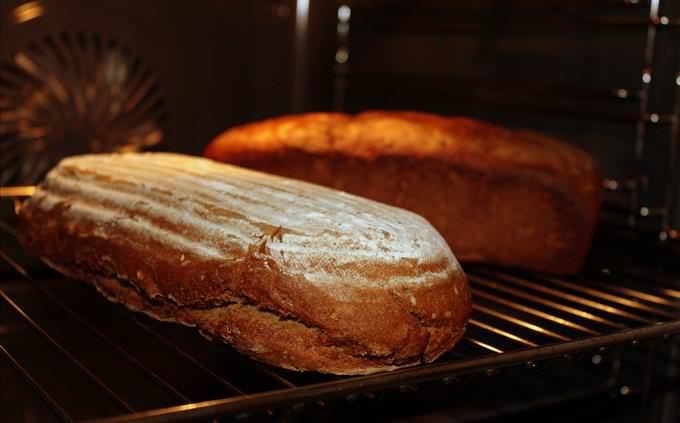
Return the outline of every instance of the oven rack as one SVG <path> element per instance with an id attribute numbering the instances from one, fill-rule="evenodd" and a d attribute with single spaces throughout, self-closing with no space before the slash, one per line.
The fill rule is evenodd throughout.
<path id="1" fill-rule="evenodd" d="M 273 368 L 245 358 L 221 343 L 204 340 L 192 329 L 155 321 L 104 300 L 93 288 L 38 269 L 29 273 L 23 256 L 1 252 L 3 261 L 23 276 L 0 284 L 0 355 L 60 421 L 94 420 L 110 422 L 194 420 L 226 415 L 244 417 L 253 412 L 271 414 L 273 409 L 299 409 L 306 404 L 323 405 L 328 401 L 373 397 L 391 390 L 407 392 L 431 385 L 454 385 L 475 374 L 497 375 L 512 367 L 539 369 L 548 362 L 576 360 L 577 356 L 603 354 L 617 345 L 636 345 L 648 339 L 662 340 L 680 332 L 680 274 L 667 257 L 678 257 L 677 244 L 646 239 L 635 232 L 600 233 L 591 255 L 589 270 L 576 278 L 562 278 L 476 266 L 466 266 L 475 298 L 474 312 L 465 338 L 453 351 L 434 363 L 372 376 L 344 377 L 294 372 Z M 78 406 L 54 387 L 64 384 L 49 379 L 35 354 L 50 362 L 63 361 L 79 384 L 90 386 L 92 401 L 109 404 L 96 406 L 96 412 L 78 410 Z M 621 251 L 638 251 L 633 260 L 621 260 Z M 130 389 L 130 381 L 137 381 L 140 390 Z M 61 373 L 60 366 L 55 365 L 54 374 Z M 3 246 L 15 240 L 3 240 Z M 183 380 L 177 374 L 190 375 Z"/>

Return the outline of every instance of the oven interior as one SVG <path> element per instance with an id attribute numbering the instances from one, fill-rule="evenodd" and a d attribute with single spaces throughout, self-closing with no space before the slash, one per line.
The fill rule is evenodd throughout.
<path id="1" fill-rule="evenodd" d="M 0 186 L 32 185 L 60 156 L 86 151 L 144 148 L 197 153 L 212 137 L 231 125 L 280 114 L 313 110 L 411 109 L 476 117 L 509 126 L 541 130 L 574 143 L 596 157 L 604 177 L 605 205 L 601 224 L 582 275 L 566 278 L 484 266 L 465 266 L 473 289 L 475 311 L 464 340 L 451 352 L 433 364 L 367 377 L 340 377 L 283 371 L 246 359 L 228 347 L 205 339 L 191 329 L 157 322 L 107 302 L 92 289 L 49 271 L 16 244 L 11 198 L 0 198 L 0 421 L 201 421 L 205 420 L 334 421 L 490 421 L 513 418 L 616 421 L 676 421 L 680 314 L 680 261 L 677 156 L 680 81 L 678 45 L 679 5 L 664 0 L 534 1 L 490 0 L 471 3 L 384 1 L 274 1 L 128 2 L 71 0 L 67 2 L 11 1 L 0 4 Z"/>

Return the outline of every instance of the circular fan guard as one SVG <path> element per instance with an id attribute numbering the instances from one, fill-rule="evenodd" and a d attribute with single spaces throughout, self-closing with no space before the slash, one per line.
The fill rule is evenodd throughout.
<path id="1" fill-rule="evenodd" d="M 137 150 L 160 142 L 165 132 L 166 113 L 165 102 L 157 79 L 140 58 L 132 55 L 127 48 L 111 38 L 105 38 L 99 34 L 80 31 L 55 34 L 30 41 L 25 48 L 14 53 L 10 63 L 0 62 L 0 185 L 36 183 L 61 157 L 87 152 L 124 151 Z"/>

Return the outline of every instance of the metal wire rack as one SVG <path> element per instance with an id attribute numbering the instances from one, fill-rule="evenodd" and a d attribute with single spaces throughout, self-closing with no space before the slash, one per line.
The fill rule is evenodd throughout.
<path id="1" fill-rule="evenodd" d="M 647 340 L 671 343 L 670 336 L 680 332 L 680 247 L 673 241 L 662 242 L 628 230 L 602 231 L 593 247 L 587 272 L 574 278 L 562 278 L 480 266 L 466 266 L 475 298 L 474 314 L 465 337 L 455 349 L 435 363 L 373 376 L 346 378 L 276 369 L 245 358 L 224 345 L 206 340 L 189 328 L 160 323 L 106 301 L 91 288 L 30 265 L 30 260 L 16 247 L 10 225 L 0 224 L 0 275 L 11 275 L 0 282 L 0 381 L 0 395 L 11 395 L 22 387 L 38 401 L 34 411 L 57 421 L 168 421 L 201 420 L 227 415 L 245 418 L 249 412 L 271 417 L 281 408 L 300 409 L 306 404 L 322 407 L 339 400 L 349 402 L 378 397 L 392 390 L 406 393 L 432 386 L 458 386 L 473 375 L 498 376 L 509 368 L 538 369 L 555 361 L 578 363 L 578 357 L 589 353 L 593 364 L 617 345 L 635 345 Z M 672 220 L 677 184 L 677 152 L 680 81 L 674 36 L 680 28 L 680 19 L 665 0 L 576 2 L 557 0 L 542 8 L 537 1 L 504 21 L 494 21 L 499 15 L 472 11 L 464 15 L 389 15 L 361 9 L 359 2 L 342 1 L 337 4 L 353 8 L 338 10 L 334 105 L 337 110 L 355 109 L 365 93 L 388 94 L 393 103 L 417 98 L 434 107 L 453 98 L 467 108 L 558 119 L 570 122 L 587 121 L 589 125 L 622 125 L 631 128 L 632 160 L 628 174 L 611 176 L 604 186 L 625 200 L 608 206 L 610 211 L 619 207 L 630 224 L 646 218 L 660 219 L 661 234 L 673 239 Z M 613 28 L 637 36 L 631 48 L 639 60 L 628 83 L 591 84 L 509 78 L 461 73 L 456 75 L 386 74 L 358 70 L 352 37 L 361 32 L 387 32 L 406 21 L 409 26 L 398 30 L 431 36 L 459 33 L 475 34 L 483 43 L 492 23 L 504 31 L 525 34 L 576 29 L 568 37 L 598 28 Z M 660 201 L 650 203 L 643 159 L 651 149 L 661 150 L 666 157 Z M 613 387 L 606 377 L 603 384 L 539 398 L 542 402 L 565 401 Z M 645 386 L 620 385 L 622 392 L 644 391 Z M 502 2 L 516 7 L 523 2 Z M 379 18 L 380 26 L 369 25 Z"/>
<path id="2" fill-rule="evenodd" d="M 466 266 L 474 294 L 474 313 L 465 338 L 449 353 L 435 363 L 378 375 L 348 378 L 306 373 L 300 374 L 266 366 L 243 357 L 225 345 L 203 339 L 191 329 L 157 322 L 106 301 L 89 287 L 30 265 L 28 257 L 15 245 L 10 225 L 3 225 L 0 237 L 0 275 L 11 274 L 0 285 L 0 395 L 10 395 L 21 390 L 37 399 L 33 415 L 60 421 L 170 421 L 203 420 L 227 415 L 242 419 L 249 415 L 275 417 L 278 410 L 328 406 L 335 401 L 356 402 L 394 391 L 407 394 L 432 387 L 459 386 L 475 375 L 497 376 L 509 369 L 535 369 L 544 375 L 547 363 L 566 362 L 578 366 L 580 356 L 589 355 L 593 364 L 618 345 L 635 345 L 647 340 L 671 344 L 670 336 L 680 332 L 680 248 L 675 241 L 660 242 L 635 231 L 618 229 L 599 233 L 586 273 L 569 279 L 480 266 Z M 628 83 L 590 84 L 478 75 L 385 74 L 358 70 L 352 37 L 359 33 L 386 31 L 405 21 L 409 26 L 401 30 L 433 36 L 465 32 L 478 35 L 487 33 L 495 15 L 484 12 L 445 16 L 408 14 L 407 18 L 364 10 L 348 1 L 352 9 L 338 9 L 335 107 L 340 110 L 356 108 L 362 93 L 388 94 L 391 101 L 420 99 L 433 107 L 452 98 L 467 107 L 526 115 L 537 120 L 546 116 L 570 122 L 587 121 L 589 125 L 617 125 L 629 127 L 633 158 L 628 174 L 611 175 L 604 186 L 621 197 L 623 202 L 609 204 L 609 212 L 618 208 L 629 224 L 644 218 L 660 218 L 661 233 L 672 239 L 673 196 L 677 188 L 677 148 L 680 102 L 660 103 L 653 99 L 679 97 L 676 53 L 662 56 L 657 51 L 676 51 L 669 43 L 680 27 L 679 18 L 657 1 L 627 1 L 570 2 L 558 0 L 544 10 L 533 1 L 529 13 L 507 14 L 503 31 L 526 34 L 575 29 L 574 34 L 606 27 L 635 33 L 634 50 L 639 60 Z M 538 397 L 542 403 L 562 402 L 615 388 L 626 394 L 649 391 L 644 384 L 615 384 L 619 375 L 605 374 L 600 384 Z M 660 202 L 650 203 L 645 191 L 643 158 L 651 148 L 668 154 Z M 671 86 L 673 94 L 654 96 Z M 598 14 L 587 15 L 588 7 L 598 8 Z M 521 381 L 522 391 L 529 395 L 529 386 Z M 646 370 L 653 366 L 653 361 L 643 360 Z M 575 13 L 559 16 L 565 7 Z M 514 7 L 522 2 L 504 2 Z M 378 18 L 380 26 L 369 25 Z"/>
<path id="3" fill-rule="evenodd" d="M 273 416 L 275 408 L 298 408 L 306 404 L 321 406 L 338 398 L 348 402 L 360 396 L 374 397 L 392 389 L 407 392 L 424 386 L 457 384 L 471 374 L 495 375 L 512 366 L 534 369 L 554 360 L 569 361 L 584 353 L 600 354 L 618 344 L 634 345 L 648 339 L 665 339 L 680 331 L 680 271 L 677 264 L 680 250 L 676 245 L 642 238 L 631 232 L 602 233 L 592 252 L 589 271 L 572 279 L 467 265 L 475 301 L 474 314 L 463 342 L 436 363 L 373 376 L 345 377 L 291 372 L 266 366 L 241 356 L 225 345 L 203 339 L 191 329 L 154 321 L 106 301 L 90 287 L 38 269 L 29 274 L 24 255 L 1 252 L 2 261 L 22 277 L 0 283 L 0 355 L 59 421 L 95 420 L 108 422 L 193 420 L 225 415 L 246 416 L 250 411 Z M 642 252 L 622 261 L 620 252 L 633 250 Z M 5 248 L 15 241 L 5 233 L 2 238 Z M 66 379 L 70 389 L 62 389 Z"/>

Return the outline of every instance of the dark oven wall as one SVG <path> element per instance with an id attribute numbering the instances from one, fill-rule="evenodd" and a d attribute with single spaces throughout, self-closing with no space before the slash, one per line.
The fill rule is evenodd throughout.
<path id="1" fill-rule="evenodd" d="M 476 2 L 348 0 L 337 2 L 342 10 L 337 14 L 333 106 L 337 110 L 356 112 L 370 108 L 407 109 L 472 116 L 512 127 L 529 128 L 547 132 L 576 144 L 594 155 L 607 181 L 605 218 L 634 225 L 660 232 L 662 238 L 671 234 L 667 229 L 678 226 L 678 213 L 670 210 L 678 198 L 676 181 L 678 106 L 678 2 L 633 0 L 609 1 L 537 1 L 485 0 Z"/>
<path id="2" fill-rule="evenodd" d="M 288 112 L 290 105 L 293 12 L 290 2 L 212 0 L 190 1 L 168 0 L 128 1 L 103 0 L 33 1 L 3 0 L 0 4 L 0 98 L 3 108 L 0 114 L 0 141 L 6 154 L 0 159 L 0 184 L 33 183 L 57 157 L 84 151 L 104 151 L 120 145 L 132 144 L 198 154 L 211 138 L 228 126 Z"/>

